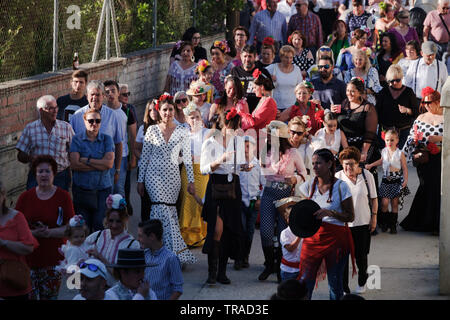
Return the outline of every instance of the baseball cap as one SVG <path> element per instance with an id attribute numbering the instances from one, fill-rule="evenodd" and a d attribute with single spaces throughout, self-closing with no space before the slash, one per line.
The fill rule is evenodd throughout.
<path id="1" fill-rule="evenodd" d="M 437 52 L 437 47 L 435 43 L 431 41 L 425 41 L 424 43 L 423 41 L 421 48 L 422 52 L 426 55 L 436 54 Z"/>
<path id="2" fill-rule="evenodd" d="M 80 273 L 84 275 L 89 278 L 95 278 L 99 276 L 102 276 L 106 281 L 107 279 L 107 271 L 105 266 L 100 260 L 92 258 L 90 258 L 79 264 L 80 269 Z"/>

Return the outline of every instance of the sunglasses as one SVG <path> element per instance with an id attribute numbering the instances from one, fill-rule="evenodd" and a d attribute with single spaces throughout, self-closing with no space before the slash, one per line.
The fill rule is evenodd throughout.
<path id="1" fill-rule="evenodd" d="M 91 124 L 97 123 L 95 124 L 99 124 L 101 123 L 101 119 L 88 119 L 86 120 L 89 124 L 93 125 Z"/>
<path id="2" fill-rule="evenodd" d="M 90 270 L 91 271 L 95 272 L 100 269 L 99 268 L 98 266 L 94 264 L 90 264 L 84 262 L 80 263 L 79 267 L 80 269 L 84 269 L 86 268 Z"/>
<path id="3" fill-rule="evenodd" d="M 398 83 L 402 81 L 402 79 L 393 79 L 388 81 L 386 81 L 390 84 L 391 84 L 395 82 L 396 83 Z"/>
<path id="4" fill-rule="evenodd" d="M 330 66 L 329 64 L 324 64 L 326 65 L 318 65 L 318 68 L 319 70 L 323 68 L 327 70 L 331 67 Z"/>
<path id="5" fill-rule="evenodd" d="M 300 136 L 304 134 L 304 132 L 291 130 L 290 131 L 293 135 L 297 135 Z"/>
<path id="6" fill-rule="evenodd" d="M 180 104 L 181 102 L 186 103 L 187 102 L 187 98 L 181 98 L 183 99 L 179 99 L 175 100 L 175 102 L 176 104 Z"/>
<path id="7" fill-rule="evenodd" d="M 325 52 L 330 52 L 331 50 L 331 48 L 327 47 L 323 47 L 319 49 L 320 51 Z"/>
<path id="8" fill-rule="evenodd" d="M 121 93 L 121 96 L 128 97 L 131 95 L 131 92 L 127 92 L 125 93 Z"/>
<path id="9" fill-rule="evenodd" d="M 433 101 L 423 101 L 422 104 L 427 105 L 429 105 L 433 103 Z"/>

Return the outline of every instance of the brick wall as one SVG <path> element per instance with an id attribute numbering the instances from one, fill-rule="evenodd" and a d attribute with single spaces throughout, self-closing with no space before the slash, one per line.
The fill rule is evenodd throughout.
<path id="1" fill-rule="evenodd" d="M 28 166 L 18 161 L 15 146 L 26 124 L 37 119 L 36 102 L 39 97 L 48 94 L 52 95 L 56 98 L 69 93 L 72 69 L 67 69 L 56 72 L 46 73 L 28 78 L 0 83 L 0 176 L 8 191 L 8 197 L 13 203 L 25 188 Z M 142 122 L 143 109 L 148 100 L 162 93 L 164 88 L 172 45 L 168 44 L 154 49 L 148 49 L 128 54 L 121 58 L 114 58 L 108 61 L 100 61 L 96 63 L 81 63 L 80 68 L 86 70 L 89 74 L 89 80 L 102 80 L 113 79 L 121 83 L 127 83 L 131 92 L 130 101 L 137 108 L 138 120 Z M 224 34 L 201 38 L 203 45 L 208 51 L 213 41 L 224 39 Z"/>

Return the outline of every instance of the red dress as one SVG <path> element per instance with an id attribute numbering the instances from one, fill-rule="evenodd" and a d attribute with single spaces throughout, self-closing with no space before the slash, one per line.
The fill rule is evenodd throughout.
<path id="1" fill-rule="evenodd" d="M 239 113 L 242 118 L 242 128 L 244 131 L 250 129 L 250 128 L 255 129 L 257 133 L 260 129 L 264 129 L 272 120 L 275 120 L 277 112 L 277 107 L 276 103 L 274 99 L 268 96 L 264 101 L 259 103 L 258 105 L 252 113 L 252 114 L 241 112 Z"/>
<path id="2" fill-rule="evenodd" d="M 306 114 L 305 114 L 301 111 L 300 107 L 297 103 L 291 107 L 291 113 L 290 111 L 289 119 L 291 119 L 296 116 L 298 116 L 302 117 L 303 115 L 308 115 L 310 119 L 311 123 L 311 130 L 308 132 L 313 135 L 321 128 L 321 123 L 316 120 L 315 117 L 315 113 L 318 111 L 323 109 L 321 106 L 311 101 L 307 101 L 307 110 Z"/>

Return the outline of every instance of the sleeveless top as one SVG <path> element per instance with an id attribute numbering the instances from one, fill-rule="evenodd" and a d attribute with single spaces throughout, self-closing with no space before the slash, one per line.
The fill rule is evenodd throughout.
<path id="1" fill-rule="evenodd" d="M 386 176 L 389 174 L 390 170 L 390 166 L 391 166 L 397 169 L 401 169 L 401 153 L 400 149 L 397 148 L 395 152 L 393 154 L 391 158 L 389 155 L 389 151 L 387 147 L 386 147 L 382 150 L 381 154 L 383 162 L 382 163 L 383 171 Z"/>
<path id="2" fill-rule="evenodd" d="M 341 143 L 341 133 L 340 129 L 336 129 L 334 133 L 334 141 L 331 145 L 327 145 L 325 138 L 326 134 L 325 128 L 322 128 L 318 130 L 317 134 L 313 139 L 312 143 L 314 150 L 324 148 L 335 151 L 335 152 L 339 152 L 340 147 Z"/>

